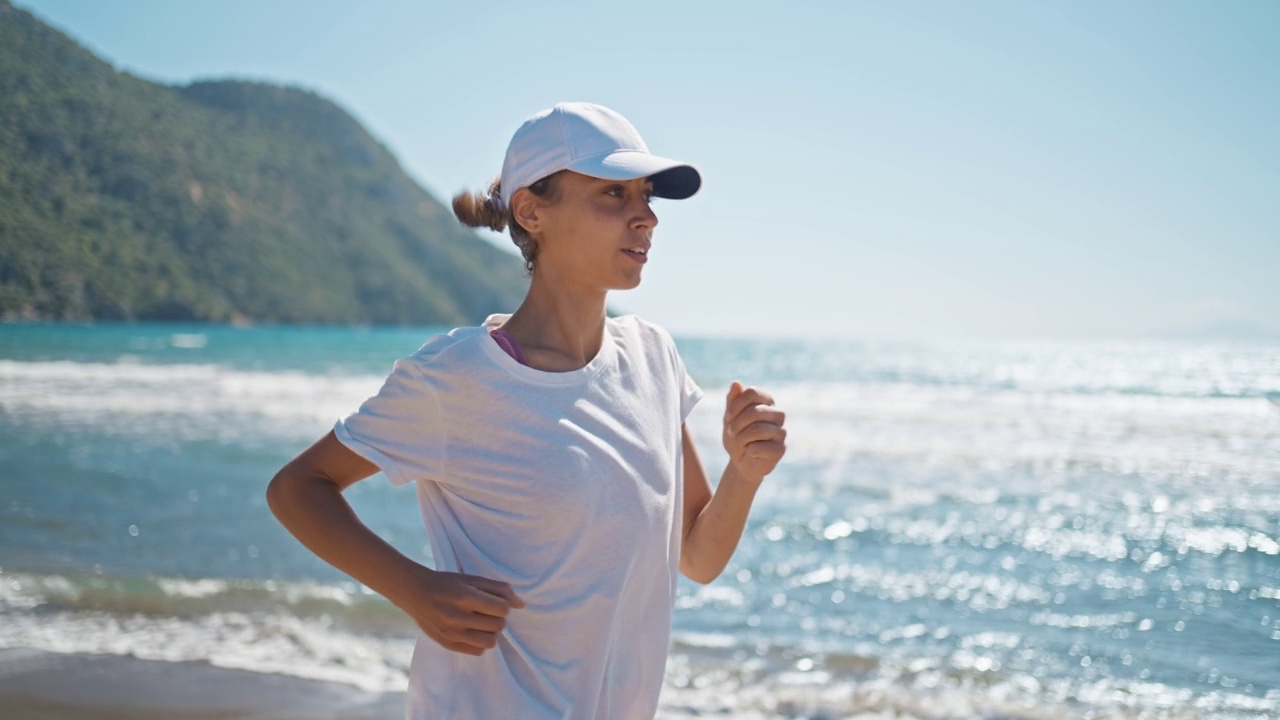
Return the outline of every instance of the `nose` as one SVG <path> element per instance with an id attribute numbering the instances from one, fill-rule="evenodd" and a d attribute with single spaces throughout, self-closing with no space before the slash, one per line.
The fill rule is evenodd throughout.
<path id="1" fill-rule="evenodd" d="M 652 231 L 654 227 L 658 224 L 658 219 L 650 203 L 642 197 L 638 201 L 638 206 L 631 224 L 634 229 Z"/>

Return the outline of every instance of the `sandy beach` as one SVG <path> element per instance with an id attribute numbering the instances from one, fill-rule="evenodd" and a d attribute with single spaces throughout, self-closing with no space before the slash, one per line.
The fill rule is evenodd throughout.
<path id="1" fill-rule="evenodd" d="M 223 668 L 195 662 L 160 662 L 113 655 L 64 654 L 22 649 L 0 650 L 0 707 L 6 720 L 381 720 L 403 716 L 403 693 L 369 693 L 345 685 Z"/>

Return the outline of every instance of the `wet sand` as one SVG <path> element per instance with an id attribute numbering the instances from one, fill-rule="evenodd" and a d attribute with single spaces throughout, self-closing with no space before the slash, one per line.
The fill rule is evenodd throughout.
<path id="1" fill-rule="evenodd" d="M 404 693 L 368 693 L 346 685 L 216 667 L 196 662 L 160 662 L 113 655 L 62 654 L 23 649 L 0 650 L 0 716 L 10 720 L 399 720 L 404 714 Z"/>

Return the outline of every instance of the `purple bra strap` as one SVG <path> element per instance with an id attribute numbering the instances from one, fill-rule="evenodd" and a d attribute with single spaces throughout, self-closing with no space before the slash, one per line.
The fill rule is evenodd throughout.
<path id="1" fill-rule="evenodd" d="M 522 365 L 529 365 L 527 358 L 514 338 L 508 332 L 501 328 L 493 329 L 489 333 L 504 351 Z"/>

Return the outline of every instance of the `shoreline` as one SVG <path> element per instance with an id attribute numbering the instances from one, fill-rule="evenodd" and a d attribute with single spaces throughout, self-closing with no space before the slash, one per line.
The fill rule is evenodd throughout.
<path id="1" fill-rule="evenodd" d="M 173 662 L 144 660 L 129 656 L 52 652 L 22 648 L 0 650 L 0 704 L 7 720 L 384 720 L 404 716 L 403 692 L 371 693 L 343 684 L 217 667 L 204 662 Z"/>

